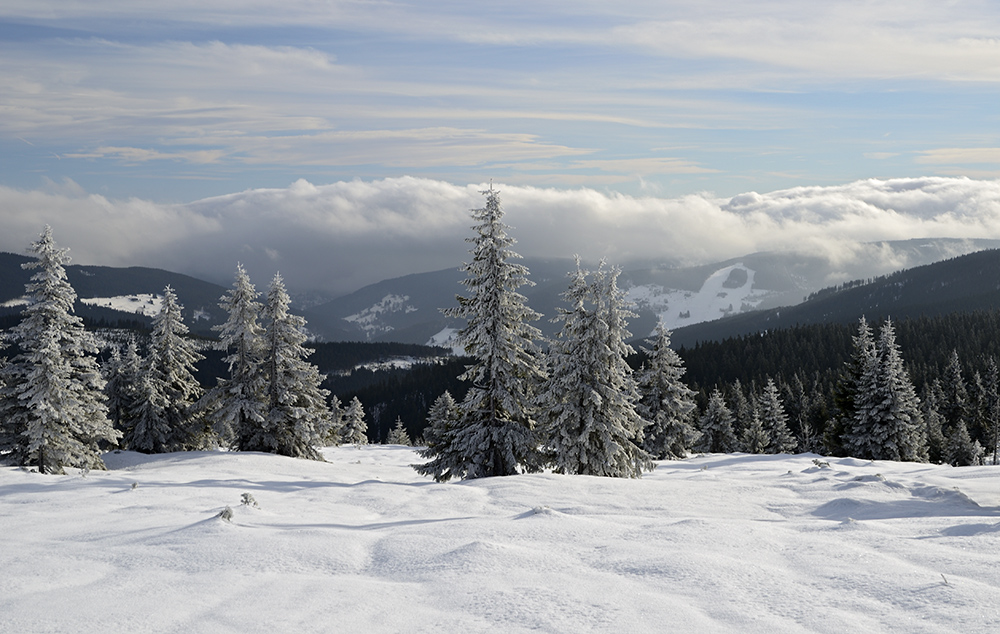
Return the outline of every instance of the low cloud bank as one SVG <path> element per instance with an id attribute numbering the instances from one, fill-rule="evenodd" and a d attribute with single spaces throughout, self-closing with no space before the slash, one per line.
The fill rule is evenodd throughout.
<path id="1" fill-rule="evenodd" d="M 279 269 L 292 288 L 340 294 L 389 277 L 462 265 L 468 256 L 465 239 L 471 235 L 469 209 L 483 205 L 482 184 L 459 186 L 436 180 L 404 177 L 367 182 L 351 181 L 316 186 L 301 179 L 286 188 L 252 190 L 175 206 L 134 199 L 117 201 L 84 192 L 71 182 L 32 192 L 0 187 L 0 250 L 23 253 L 47 222 L 78 264 L 155 266 L 228 284 L 237 262 L 243 262 L 260 287 Z M 931 177 L 887 180 L 864 180 L 833 187 L 801 187 L 760 194 L 752 191 L 726 200 L 699 194 L 671 199 L 636 197 L 587 189 L 559 190 L 497 184 L 518 250 L 524 256 L 606 258 L 617 263 L 654 260 L 688 265 L 711 262 L 767 249 L 825 255 L 834 265 L 849 269 L 863 242 L 938 237 L 1000 239 L 1000 181 Z M 884 272 L 906 265 L 886 250 Z"/>

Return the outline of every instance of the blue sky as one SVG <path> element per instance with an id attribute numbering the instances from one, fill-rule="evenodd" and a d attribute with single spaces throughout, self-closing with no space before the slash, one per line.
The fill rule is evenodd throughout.
<path id="1" fill-rule="evenodd" d="M 542 190 L 572 197 L 583 188 L 612 201 L 656 198 L 668 206 L 689 196 L 723 200 L 748 191 L 767 192 L 805 187 L 838 187 L 861 180 L 939 177 L 994 181 L 1000 177 L 1000 9 L 996 2 L 648 1 L 644 0 L 482 3 L 429 1 L 397 2 L 178 0 L 171 2 L 6 0 L 0 9 L 0 213 L 9 216 L 8 241 L 26 241 L 29 223 L 14 222 L 27 206 L 37 218 L 51 218 L 58 237 L 70 200 L 98 197 L 123 217 L 123 241 L 137 213 L 163 219 L 213 207 L 200 201 L 264 188 L 291 192 L 300 179 L 319 188 L 357 181 L 391 189 L 403 182 L 465 188 L 493 180 L 514 191 Z M 83 244 L 86 256 L 111 264 L 137 257 L 136 253 Z M 201 229 L 218 219 L 215 210 L 192 222 Z M 704 248 L 684 254 L 690 260 L 717 255 Z M 248 238 L 248 250 L 278 252 Z M 478 204 L 473 194 L 454 205 Z"/>

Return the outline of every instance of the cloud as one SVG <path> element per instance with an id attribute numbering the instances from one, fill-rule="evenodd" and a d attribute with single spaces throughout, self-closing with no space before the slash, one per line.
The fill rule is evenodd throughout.
<path id="1" fill-rule="evenodd" d="M 469 209 L 482 205 L 484 184 L 455 185 L 437 180 L 406 177 L 371 181 L 345 181 L 319 186 L 301 179 L 285 188 L 251 190 L 179 205 L 162 205 L 136 199 L 116 201 L 82 191 L 74 182 L 54 183 L 45 191 L 24 191 L 0 187 L 1 250 L 22 253 L 46 223 L 52 225 L 58 243 L 71 249 L 76 263 L 156 266 L 228 284 L 237 262 L 243 262 L 256 280 L 267 281 L 279 268 L 292 288 L 341 293 L 394 276 L 458 266 L 468 258 Z M 1000 238 L 1000 181 L 981 181 L 962 178 L 915 178 L 859 181 L 832 187 L 800 187 L 761 194 L 751 191 L 727 200 L 696 194 L 679 198 L 636 197 L 584 188 L 566 190 L 497 184 L 518 251 L 525 256 L 601 258 L 624 264 L 637 259 L 695 264 L 717 261 L 766 249 L 819 254 L 847 269 L 864 242 L 930 237 Z M 898 264 L 886 253 L 886 271 Z"/>

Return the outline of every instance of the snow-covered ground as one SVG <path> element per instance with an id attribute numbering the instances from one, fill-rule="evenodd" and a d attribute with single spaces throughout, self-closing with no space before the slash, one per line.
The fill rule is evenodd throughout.
<path id="1" fill-rule="evenodd" d="M 393 327 L 382 321 L 385 315 L 398 312 L 413 313 L 418 309 L 408 304 L 409 296 L 389 294 L 375 304 L 355 314 L 342 318 L 346 321 L 352 322 L 365 332 L 368 338 L 391 331 Z"/>
<path id="2" fill-rule="evenodd" d="M 155 294 L 134 294 L 130 295 L 102 298 L 79 298 L 82 303 L 95 306 L 108 308 L 129 313 L 140 314 L 150 317 L 158 315 L 161 309 L 163 297 Z"/>
<path id="3" fill-rule="evenodd" d="M 740 263 L 720 269 L 711 275 L 697 292 L 666 288 L 652 284 L 632 286 L 625 291 L 627 300 L 640 307 L 647 307 L 657 314 L 661 323 L 669 330 L 675 330 L 681 327 L 714 320 L 730 315 L 755 309 L 773 293 L 767 290 L 753 289 L 755 271 Z"/>
<path id="4" fill-rule="evenodd" d="M 1000 626 L 1000 469 L 829 459 L 829 467 L 815 465 L 816 456 L 711 455 L 661 464 L 639 481 L 541 474 L 440 484 L 418 476 L 408 465 L 420 459 L 407 447 L 327 448 L 327 464 L 254 453 L 108 454 L 109 471 L 46 477 L 13 468 L 0 468 L 0 632 L 606 632 L 996 632 Z M 246 492 L 260 507 L 240 504 Z M 229 506 L 231 521 L 218 516 Z"/>

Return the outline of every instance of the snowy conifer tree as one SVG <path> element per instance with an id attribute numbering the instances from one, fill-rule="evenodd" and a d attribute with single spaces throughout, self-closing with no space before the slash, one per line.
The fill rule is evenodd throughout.
<path id="1" fill-rule="evenodd" d="M 752 407 L 750 420 L 746 428 L 744 429 L 740 439 L 740 443 L 744 452 L 752 454 L 762 454 L 767 453 L 770 442 L 770 438 L 768 434 L 765 430 L 757 407 Z"/>
<path id="2" fill-rule="evenodd" d="M 7 448 L 21 465 L 35 465 L 40 473 L 62 473 L 64 466 L 103 470 L 100 443 L 115 444 L 120 436 L 108 419 L 103 389 L 105 384 L 96 359 L 98 347 L 93 337 L 85 331 L 82 320 L 72 313 L 76 295 L 67 279 L 64 266 L 69 260 L 66 250 L 56 247 L 50 227 L 46 226 L 31 249 L 38 260 L 21 265 L 27 269 L 36 269 L 25 289 L 30 299 L 20 324 L 11 329 L 11 336 L 22 352 L 3 367 L 0 397 L 0 417 L 6 429 Z"/>
<path id="3" fill-rule="evenodd" d="M 787 423 L 787 415 L 782 404 L 779 392 L 772 378 L 768 377 L 765 387 L 758 401 L 758 414 L 768 439 L 766 453 L 776 454 L 793 452 L 796 448 L 798 443 L 788 428 Z"/>
<path id="4" fill-rule="evenodd" d="M 276 274 L 269 289 L 265 311 L 266 329 L 264 335 L 263 365 L 267 410 L 264 421 L 257 427 L 249 423 L 246 428 L 254 431 L 245 436 L 245 450 L 265 451 L 293 457 L 323 460 L 316 447 L 322 445 L 332 423 L 327 401 L 330 392 L 320 387 L 324 378 L 315 366 L 304 359 L 312 352 L 303 346 L 307 338 L 305 331 L 305 319 L 288 312 L 290 300 L 280 274 Z"/>
<path id="5" fill-rule="evenodd" d="M 927 450 L 920 404 L 903 364 L 891 321 L 886 321 L 882 326 L 872 362 L 861 377 L 855 401 L 856 412 L 845 435 L 845 448 L 850 455 L 861 458 L 912 461 L 927 461 Z"/>
<path id="6" fill-rule="evenodd" d="M 960 422 L 965 422 L 967 427 L 970 420 L 971 404 L 967 386 L 963 376 L 961 363 L 957 351 L 953 349 L 944 370 L 941 382 L 943 400 L 938 403 L 938 409 L 943 419 L 943 428 L 946 434 L 950 434 L 953 428 Z"/>
<path id="7" fill-rule="evenodd" d="M 126 438 L 129 448 L 144 452 L 157 453 L 185 450 L 204 446 L 206 442 L 201 424 L 192 418 L 192 407 L 202 393 L 202 388 L 194 376 L 195 363 L 204 357 L 196 351 L 194 342 L 186 337 L 189 328 L 183 323 L 182 309 L 172 288 L 168 285 L 165 289 L 160 312 L 154 317 L 149 350 L 143 371 L 149 383 L 148 389 L 154 391 L 147 404 L 140 404 L 142 422 L 137 421 L 131 435 Z"/>
<path id="8" fill-rule="evenodd" d="M 984 450 L 978 441 L 973 440 L 964 421 L 960 419 L 948 435 L 946 448 L 945 461 L 954 466 L 962 466 L 979 465 L 983 463 Z"/>
<path id="9" fill-rule="evenodd" d="M 341 441 L 345 444 L 352 444 L 359 445 L 368 444 L 367 429 L 367 424 L 364 417 L 364 412 L 361 401 L 355 396 L 350 403 L 345 413 L 341 435 Z"/>
<path id="10" fill-rule="evenodd" d="M 637 382 L 641 399 L 637 407 L 638 412 L 647 423 L 643 436 L 642 448 L 656 459 L 683 459 L 701 435 L 692 424 L 692 413 L 695 409 L 694 394 L 681 380 L 685 370 L 682 359 L 670 346 L 670 332 L 660 323 L 656 328 L 652 348 L 642 348 L 649 358 L 642 370 L 638 373 Z"/>
<path id="11" fill-rule="evenodd" d="M 635 443 L 646 424 L 635 408 L 640 396 L 625 358 L 634 351 L 625 341 L 629 336 L 626 319 L 633 314 L 626 307 L 624 295 L 617 287 L 618 268 L 597 271 L 594 282 L 589 284 L 578 262 L 568 290 L 563 296 L 571 307 L 556 319 L 564 323 L 559 338 L 551 347 L 550 375 L 544 391 L 546 395 L 542 433 L 546 446 L 552 453 L 551 461 L 556 472 L 618 477 L 640 477 L 642 471 L 653 468 L 649 455 Z"/>
<path id="12" fill-rule="evenodd" d="M 451 473 L 451 468 L 462 469 L 465 462 L 463 456 L 455 455 L 455 437 L 459 415 L 458 406 L 450 392 L 446 391 L 437 398 L 428 411 L 424 433 L 425 448 L 417 451 L 422 457 L 431 459 L 430 462 L 413 466 L 417 471 L 424 475 L 432 475 L 438 482 L 443 482 L 458 474 Z"/>
<path id="13" fill-rule="evenodd" d="M 1000 369 L 995 358 L 991 356 L 988 361 L 986 378 L 984 382 L 984 419 L 987 435 L 986 453 L 991 456 L 991 463 L 997 466 L 1000 452 Z"/>
<path id="14" fill-rule="evenodd" d="M 459 342 L 476 361 L 461 377 L 472 384 L 459 407 L 460 415 L 450 455 L 453 460 L 446 466 L 435 460 L 414 468 L 439 480 L 444 476 L 468 478 L 511 475 L 523 470 L 537 470 L 540 462 L 534 430 L 534 398 L 536 387 L 545 376 L 536 342 L 542 337 L 540 331 L 528 323 L 540 317 L 526 305 L 526 299 L 516 289 L 529 284 L 527 268 L 511 261 L 520 257 L 511 248 L 515 241 L 507 235 L 498 191 L 491 188 L 485 191 L 486 207 L 473 210 L 476 236 L 470 239 L 472 260 L 463 267 L 468 276 L 463 282 L 470 295 L 457 297 L 459 306 L 445 311 L 448 316 L 468 320 L 458 334 Z M 439 465 L 444 471 L 429 471 L 430 465 Z"/>
<path id="15" fill-rule="evenodd" d="M 342 443 L 341 434 L 344 423 L 344 413 L 341 402 L 336 395 L 332 395 L 330 399 L 330 424 L 325 439 L 325 444 L 330 445 L 338 445 Z"/>
<path id="16" fill-rule="evenodd" d="M 220 348 L 230 352 L 224 360 L 228 365 L 230 378 L 221 380 L 203 399 L 216 433 L 223 439 L 232 439 L 232 446 L 238 450 L 259 450 L 256 439 L 264 423 L 268 405 L 265 390 L 265 377 L 262 365 L 264 350 L 264 328 L 258 323 L 262 306 L 257 300 L 259 295 L 242 266 L 238 264 L 233 288 L 224 295 L 220 304 L 228 313 L 227 322 L 212 328 L 220 332 Z"/>
<path id="17" fill-rule="evenodd" d="M 939 379 L 935 378 L 930 384 L 926 384 L 922 393 L 921 408 L 924 421 L 924 435 L 926 439 L 928 456 L 929 461 L 938 464 L 944 461 L 947 448 L 947 443 L 944 433 L 944 425 L 943 418 L 939 412 L 938 405 L 943 398 Z"/>
<path id="18" fill-rule="evenodd" d="M 412 442 L 409 435 L 406 430 L 400 417 L 397 417 L 396 421 L 387 438 L 386 444 L 400 445 L 407 446 L 412 446 Z"/>
<path id="19" fill-rule="evenodd" d="M 734 416 L 727 406 L 720 391 L 716 387 L 710 395 L 706 410 L 699 420 L 701 436 L 694 447 L 696 451 L 715 453 L 729 453 L 737 450 L 739 445 L 732 427 Z"/>

